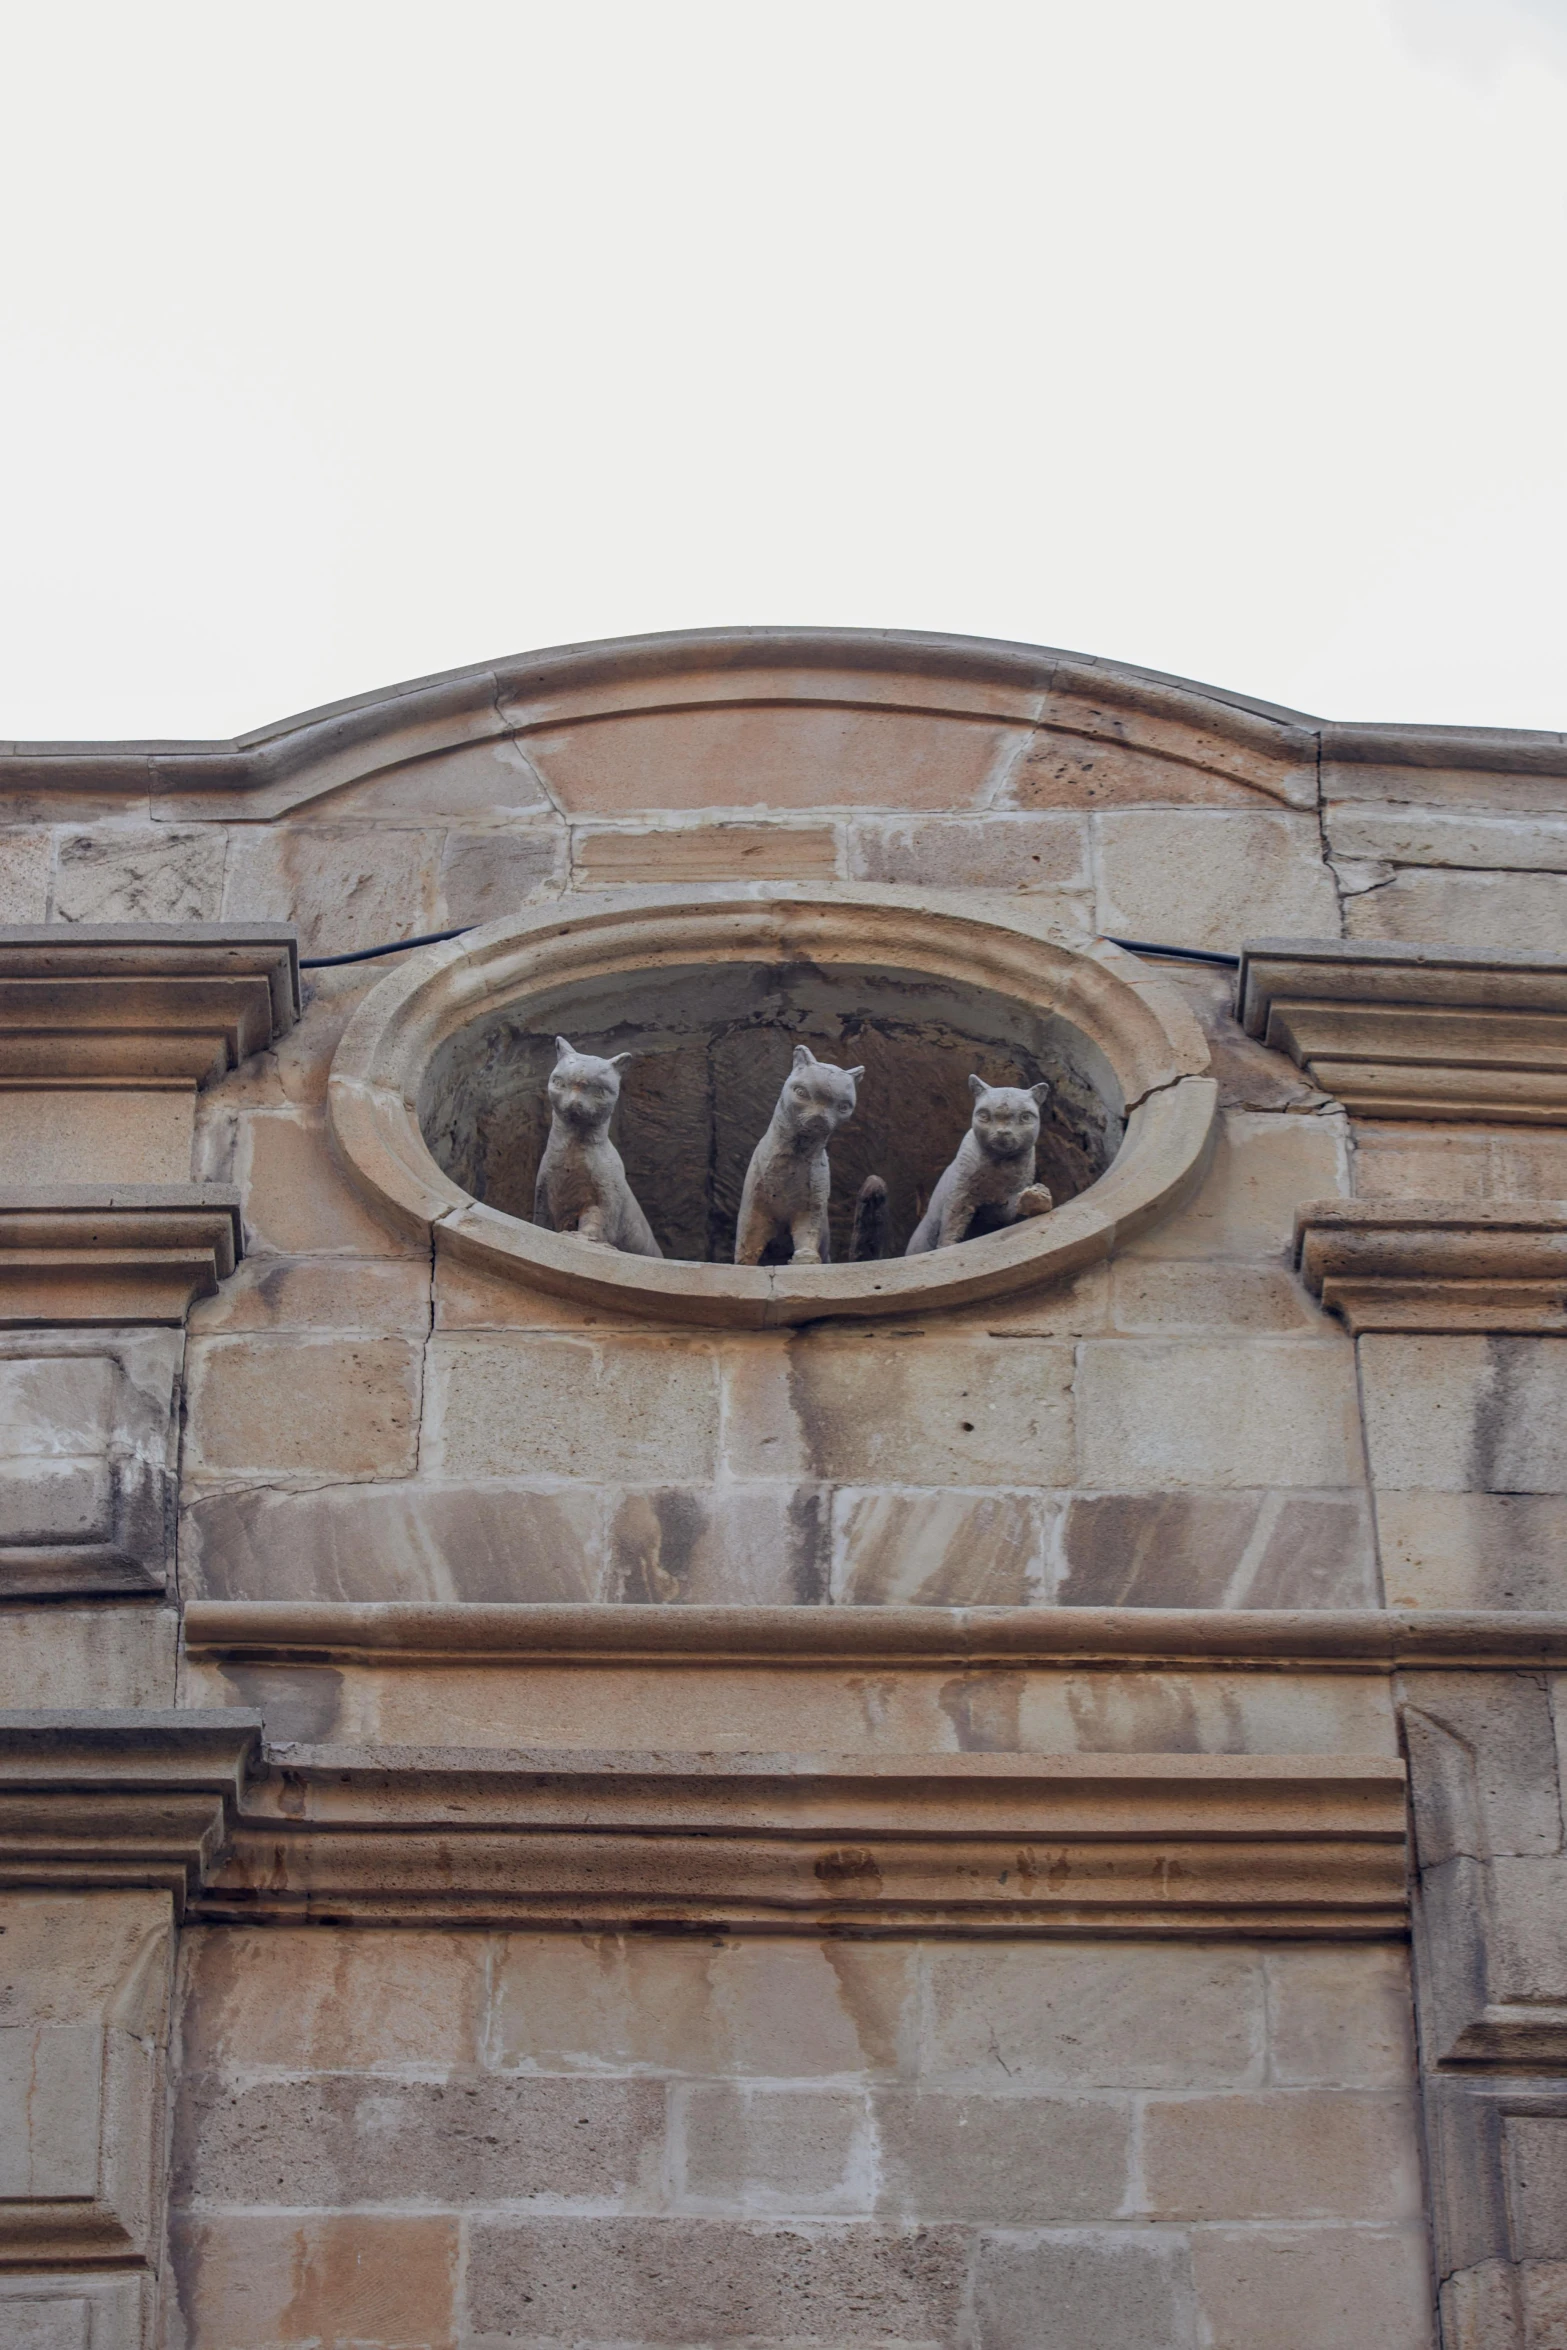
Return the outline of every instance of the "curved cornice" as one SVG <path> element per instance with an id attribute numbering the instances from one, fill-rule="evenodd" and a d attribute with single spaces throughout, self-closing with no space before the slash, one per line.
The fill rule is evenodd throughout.
<path id="1" fill-rule="evenodd" d="M 1472 770 L 1567 777 L 1567 735 L 1534 731 L 1332 723 L 1201 683 L 1077 653 L 994 640 L 912 632 L 839 629 L 723 628 L 662 633 L 548 649 L 418 679 L 324 706 L 229 740 L 0 744 L 0 793 L 15 804 L 88 794 L 166 802 L 188 813 L 277 816 L 392 768 L 481 742 L 522 739 L 543 727 L 649 710 L 744 702 L 813 702 L 1002 721 L 1055 734 L 1116 743 L 1221 776 L 1242 789 L 1297 805 L 1313 800 L 1321 765 Z"/>

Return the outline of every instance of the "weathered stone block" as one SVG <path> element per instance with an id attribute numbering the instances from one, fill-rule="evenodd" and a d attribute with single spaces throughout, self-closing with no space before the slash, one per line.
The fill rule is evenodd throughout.
<path id="1" fill-rule="evenodd" d="M 186 1595 L 214 1598 L 569 1602 L 599 1597 L 604 1545 L 602 1496 L 585 1483 L 527 1484 L 520 1482 L 445 1486 L 403 1483 L 384 1488 L 362 1484 L 294 1494 L 238 1489 L 198 1495 L 184 1520 Z"/>
<path id="2" fill-rule="evenodd" d="M 868 1492 L 850 1488 L 839 1491 L 833 1501 L 832 1596 L 845 1604 L 1024 1605 L 1045 1595 L 1048 1544 L 1055 1511 L 1042 1496 L 993 1492 Z"/>
<path id="3" fill-rule="evenodd" d="M 861 820 L 850 830 L 849 869 L 852 878 L 910 886 L 965 889 L 1089 890 L 1087 818 L 1065 811 L 1039 814 L 988 813 L 982 818 Z"/>
<path id="4" fill-rule="evenodd" d="M 1295 1212 L 1303 1202 L 1334 1197 L 1347 1190 L 1347 1133 L 1343 1119 L 1232 1110 L 1223 1115 L 1210 1167 L 1196 1195 L 1181 1209 L 1129 1244 L 1126 1257 L 1176 1258 L 1206 1260 L 1286 1255 L 1292 1244 Z"/>
<path id="5" fill-rule="evenodd" d="M 718 1396 L 712 1353 L 704 1346 L 630 1337 L 607 1345 L 568 1337 L 455 1335 L 437 1338 L 431 1347 L 430 1465 L 448 1477 L 539 1475 L 634 1481 L 700 1482 L 712 1475 L 718 1434 Z"/>
<path id="6" fill-rule="evenodd" d="M 1006 2350 L 1054 2339 L 1074 2350 L 1197 2350 L 1196 2319 L 1188 2249 L 1184 2242 L 1147 2232 L 1121 2229 L 1058 2236 L 993 2236 L 982 2240 L 975 2267 L 974 2318 L 977 2350 Z"/>
<path id="7" fill-rule="evenodd" d="M 59 842 L 54 889 L 54 919 L 84 923 L 213 921 L 219 917 L 228 844 L 226 828 L 215 825 L 188 828 L 134 825 L 67 834 Z"/>
<path id="8" fill-rule="evenodd" d="M 279 2350 L 280 2345 L 353 2344 L 355 2350 L 456 2350 L 455 2286 L 459 2253 L 459 2224 L 454 2218 L 350 2213 L 315 2216 L 224 2212 L 208 2217 L 175 2213 L 169 2226 L 174 2295 L 188 2341 L 233 2350 Z"/>
<path id="9" fill-rule="evenodd" d="M 211 2075 L 195 2077 L 184 2088 L 176 2118 L 172 2191 L 175 2202 L 338 2209 L 353 2204 L 408 2203 L 447 2206 L 533 2200 L 620 2202 L 656 2164 L 664 2130 L 664 2096 L 658 2082 L 454 2072 L 442 2081 L 399 2081 L 336 2076 L 229 2085 Z"/>
<path id="10" fill-rule="evenodd" d="M 1315 817 L 1238 810 L 1208 813 L 1142 809 L 1101 813 L 1095 817 L 1100 879 L 1097 904 L 1097 925 L 1110 935 L 1235 952 L 1246 937 L 1337 935 L 1339 924 L 1337 892 L 1322 858 Z"/>
<path id="11" fill-rule="evenodd" d="M 437 877 L 444 928 L 482 923 L 507 915 L 564 882 L 567 867 L 565 827 L 553 824 L 523 831 L 448 834 L 442 846 Z"/>
<path id="12" fill-rule="evenodd" d="M 928 1993 L 921 2073 L 931 2085 L 991 2092 L 1003 2078 L 1015 2088 L 1212 2088 L 1260 2078 L 1265 2032 L 1260 1961 L 1250 1952 L 1180 1946 L 1081 1942 L 931 1948 L 926 1957 Z"/>
<path id="13" fill-rule="evenodd" d="M 1024 1339 L 931 1343 L 919 1338 L 856 1337 L 730 1346 L 723 1355 L 725 1457 L 731 1475 L 812 1475 L 856 1485 L 975 1486 L 1057 1485 L 1071 1482 L 1073 1353 L 1070 1345 Z"/>
<path id="14" fill-rule="evenodd" d="M 1322 1328 L 1322 1316 L 1293 1274 L 1281 1266 L 1234 1264 L 1207 1258 L 1194 1261 L 1164 1261 L 1127 1255 L 1112 1267 L 1112 1326 L 1121 1333 L 1144 1335 L 1206 1335 L 1221 1331 L 1239 1336 L 1272 1334 Z"/>
<path id="15" fill-rule="evenodd" d="M 1166 2219 L 1220 2220 L 1313 2218 L 1384 2221 L 1416 2216 L 1421 2209 L 1417 2119 L 1409 2103 L 1397 2095 L 1341 2090 L 1295 2090 L 1148 2102 L 1143 2117 L 1143 2165 L 1149 2211 Z"/>
<path id="16" fill-rule="evenodd" d="M 1345 934 L 1352 939 L 1381 939 L 1435 945 L 1461 941 L 1466 945 L 1559 952 L 1567 929 L 1567 876 L 1556 873 L 1466 872 L 1404 868 L 1383 886 L 1349 899 L 1345 909 Z"/>
<path id="17" fill-rule="evenodd" d="M 1206 2228 L 1193 2237 L 1193 2272 L 1205 2329 L 1202 2339 L 1213 2350 L 1348 2350 L 1348 2345 L 1376 2343 L 1378 2350 L 1430 2350 L 1432 2331 L 1428 2250 L 1421 2229 L 1384 2230 L 1353 2227 L 1299 2230 Z"/>
<path id="18" fill-rule="evenodd" d="M 487 1942 L 482 1937 L 391 1929 L 374 1932 L 274 1926 L 262 1929 L 187 1927 L 184 1938 L 185 1985 L 180 2022 L 181 2067 L 186 2079 L 224 2068 L 245 2076 L 265 2068 L 374 2073 L 401 2067 L 458 2068 L 476 2064 L 485 2019 Z"/>
<path id="19" fill-rule="evenodd" d="M 243 1187 L 247 1251 L 309 1256 L 329 1251 L 360 1256 L 406 1256 L 409 1252 L 406 1240 L 368 1210 L 343 1176 L 334 1156 L 322 1114 L 285 1110 L 243 1114 L 235 1172 Z"/>
<path id="20" fill-rule="evenodd" d="M 192 1307 L 186 1328 L 199 1336 L 257 1331 L 322 1329 L 337 1332 L 426 1334 L 431 1316 L 429 1264 L 422 1259 L 279 1259 L 255 1256 L 242 1263 L 211 1298 L 200 1300 Z"/>
<path id="21" fill-rule="evenodd" d="M 1106 1606 L 1358 1607 L 1377 1604 L 1375 1560 L 1366 1501 L 1360 1494 L 1174 1493 L 1079 1495 L 1069 1505 L 1061 1541 L 1066 1570 L 1057 1595 L 1064 1604 Z"/>
<path id="22" fill-rule="evenodd" d="M 1412 1492 L 1377 1490 L 1375 1505 L 1387 1599 L 1390 1606 L 1434 1608 L 1560 1609 L 1567 1606 L 1567 1496 L 1555 1494 Z"/>
<path id="23" fill-rule="evenodd" d="M 36 1606 L 7 1605 L 0 1651 L 0 1707 L 69 1709 L 79 1705 L 84 1690 L 105 1707 L 172 1706 L 175 1700 L 179 1612 L 150 1596 L 142 1602 L 123 1599 L 109 1609 L 92 1602 L 68 1604 L 57 1597 L 42 1597 Z"/>
<path id="24" fill-rule="evenodd" d="M 224 919 L 231 921 L 287 920 L 296 924 L 303 956 L 344 953 L 434 931 L 441 906 L 437 870 L 444 835 L 437 831 L 398 830 L 376 825 L 337 829 L 315 824 L 295 828 L 243 826 L 233 834 L 224 894 Z"/>
<path id="25" fill-rule="evenodd" d="M 1385 805 L 1350 801 L 1328 807 L 1323 821 L 1329 846 L 1336 855 L 1409 866 L 1472 868 L 1511 873 L 1528 869 L 1567 872 L 1567 820 L 1558 814 L 1498 816 L 1454 809 L 1405 804 Z"/>
<path id="26" fill-rule="evenodd" d="M 1403 1948 L 1328 1946 L 1273 1950 L 1267 1957 L 1271 2075 L 1281 2086 L 1406 2087 L 1414 2078 L 1413 2018 L 1408 1955 Z"/>
<path id="27" fill-rule="evenodd" d="M 1378 1487 L 1435 1491 L 1567 1492 L 1567 1349 L 1554 1340 L 1523 1337 L 1419 1337 L 1375 1333 L 1359 1341 L 1372 1478 Z"/>
<path id="28" fill-rule="evenodd" d="M 1115 1342 L 1084 1342 L 1076 1388 L 1083 1484 L 1099 1488 L 1304 1486 L 1332 1488 L 1358 1484 L 1362 1476 L 1353 1358 L 1347 1346 L 1290 1340 L 1219 1343 L 1163 1341 Z"/>
<path id="29" fill-rule="evenodd" d="M 1504 2130 L 1509 2210 L 1515 2254 L 1522 2260 L 1567 2263 L 1567 2115 L 1549 2116 L 1509 2115 Z"/>
<path id="30" fill-rule="evenodd" d="M 494 2062 L 545 2071 L 620 2070 L 781 2080 L 895 2072 L 912 2056 L 916 1993 L 915 1955 L 907 1946 L 780 1939 L 698 1941 L 684 1938 L 614 1938 L 516 1934 L 505 1937 L 496 1962 L 491 2027 Z"/>
<path id="31" fill-rule="evenodd" d="M 467 2268 L 468 2318 L 476 2346 L 511 2341 L 685 2345 L 746 2339 L 858 2345 L 951 2340 L 957 2324 L 968 2260 L 968 2239 L 957 2229 L 897 2230 L 856 2222 L 767 2225 L 724 2219 L 561 2219 L 471 2224 Z M 1114 2350 L 1135 2350 L 1124 2337 Z"/>
<path id="32" fill-rule="evenodd" d="M 869 2109 L 864 2095 L 838 2089 L 765 2089 L 714 2082 L 679 2090 L 671 2114 L 672 2132 L 684 2155 L 677 2197 L 684 2206 L 743 2214 L 834 2215 L 870 2211 L 876 2198 L 876 2164 Z"/>
<path id="33" fill-rule="evenodd" d="M 959 2220 L 1018 2227 L 1115 2218 L 1126 2203 L 1131 2145 L 1131 2103 L 1106 2099 L 1066 2100 L 1027 2095 L 951 2095 L 881 2089 L 872 2100 L 882 2163 L 878 2208 L 908 2221 Z"/>
<path id="34" fill-rule="evenodd" d="M 1549 1686 L 1540 1674 L 1467 1673 L 1460 1675 L 1412 1674 L 1405 1676 L 1403 1709 L 1419 1865 L 1426 1870 L 1460 1854 L 1487 1859 L 1504 1855 L 1551 1855 L 1561 1849 L 1562 1823 L 1556 1780 L 1556 1750 Z"/>
<path id="35" fill-rule="evenodd" d="M 703 1488 L 666 1487 L 609 1493 L 604 1598 L 617 1601 L 787 1605 L 819 1605 L 828 1595 L 831 1497 L 818 1485 L 717 1485 Z"/>
<path id="36" fill-rule="evenodd" d="M 420 1352 L 402 1338 L 335 1339 L 279 1335 L 193 1340 L 189 1350 L 189 1466 L 196 1472 L 372 1478 L 412 1474 L 416 1459 L 420 1384 Z"/>
<path id="37" fill-rule="evenodd" d="M 0 1594 L 48 1596 L 162 1588 L 171 1546 L 173 1415 L 180 1350 L 179 1332 L 90 1330 L 78 1333 L 16 1332 L 0 1336 Z"/>
<path id="38" fill-rule="evenodd" d="M 0 1142 L 0 1184 L 25 1187 L 82 1184 L 188 1184 L 192 1175 L 193 1091 L 182 1085 L 161 1089 L 124 1088 L 9 1090 Z"/>
<path id="39" fill-rule="evenodd" d="M 43 921 L 47 916 L 52 837 L 46 831 L 0 830 L 0 920 L 8 924 Z"/>
<path id="40" fill-rule="evenodd" d="M 616 884 L 643 886 L 746 878 L 803 879 L 836 877 L 838 869 L 838 838 L 832 825 L 738 824 L 731 823 L 608 829 L 572 827 L 572 861 L 575 886 L 589 890 Z"/>

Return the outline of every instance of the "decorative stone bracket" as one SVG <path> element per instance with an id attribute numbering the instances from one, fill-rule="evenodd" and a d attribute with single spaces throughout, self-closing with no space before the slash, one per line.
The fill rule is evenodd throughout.
<path id="1" fill-rule="evenodd" d="M 1263 939 L 1245 944 L 1238 981 L 1237 1009 L 1246 1031 L 1272 1049 L 1288 1052 L 1319 1087 L 1365 1118 L 1567 1124 L 1567 958 L 1538 954 L 1305 939 Z"/>
<path id="2" fill-rule="evenodd" d="M 228 1185 L 194 1185 L 0 1188 L 0 1324 L 183 1325 L 193 1302 L 215 1293 L 219 1282 L 231 1275 L 243 1251 L 239 1192 Z"/>
<path id="3" fill-rule="evenodd" d="M 1341 1199 L 1303 1205 L 1296 1214 L 1295 1262 L 1307 1287 L 1357 1335 L 1368 1331 L 1542 1334 L 1567 1333 L 1567 1203 L 1391 1202 Z"/>

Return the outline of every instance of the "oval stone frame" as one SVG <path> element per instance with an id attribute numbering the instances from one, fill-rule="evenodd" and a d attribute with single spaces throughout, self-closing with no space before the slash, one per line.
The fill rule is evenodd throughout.
<path id="1" fill-rule="evenodd" d="M 404 1232 L 539 1291 L 662 1321 L 763 1329 L 835 1317 L 881 1317 L 969 1304 L 1032 1288 L 1094 1263 L 1182 1201 L 1202 1175 L 1212 1145 L 1217 1092 L 1202 1031 L 1178 991 L 1106 941 L 1065 946 L 1023 899 L 952 893 L 937 906 L 907 890 L 867 885 L 761 883 L 681 890 L 633 889 L 569 897 L 413 953 L 364 1000 L 344 1032 L 331 1069 L 328 1112 L 340 1155 L 361 1192 Z M 991 989 L 1066 1022 L 1094 1047 L 1126 1126 L 1117 1156 L 1096 1182 L 1049 1214 L 971 1243 L 917 1257 L 818 1267 L 740 1267 L 618 1255 L 481 1205 L 442 1170 L 423 1139 L 418 1110 L 422 1081 L 438 1048 L 468 1024 L 584 981 L 682 964 L 776 960 L 880 966 Z"/>

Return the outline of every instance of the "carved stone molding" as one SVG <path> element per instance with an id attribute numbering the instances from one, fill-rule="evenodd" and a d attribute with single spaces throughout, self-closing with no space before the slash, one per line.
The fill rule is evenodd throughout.
<path id="1" fill-rule="evenodd" d="M 1403 1930 L 1405 1894 L 1403 1764 L 1385 1757 L 1137 1755 L 852 1757 L 292 1748 L 247 1793 L 228 1856 L 198 1901 L 202 1918 L 543 1925 L 593 1932 L 635 1925 L 912 1932 L 1384 1935 Z"/>
<path id="2" fill-rule="evenodd" d="M 1205 1171 L 1217 1096 L 1200 1030 L 1176 992 L 1108 944 L 1074 952 L 1043 933 L 1025 905 L 957 899 L 937 910 L 913 893 L 884 887 L 761 884 L 681 891 L 625 890 L 505 920 L 410 956 L 371 993 L 349 1023 L 333 1063 L 328 1104 L 336 1142 L 360 1189 L 389 1220 L 455 1254 L 549 1292 L 662 1319 L 758 1329 L 846 1315 L 880 1318 L 1022 1290 L 1095 1262 L 1183 1199 Z M 436 1163 L 418 1117 L 437 1050 L 478 1020 L 545 1021 L 565 990 L 626 985 L 659 968 L 804 962 L 822 968 L 874 965 L 936 982 L 960 982 L 1014 1000 L 1073 1040 L 1124 1140 L 1106 1173 L 1058 1210 L 961 1248 L 872 1263 L 765 1268 L 640 1258 L 594 1247 L 480 1204 Z"/>
<path id="3" fill-rule="evenodd" d="M 193 1302 L 215 1293 L 218 1283 L 232 1274 L 243 1252 L 239 1192 L 226 1185 L 0 1188 L 0 1324 L 183 1324 Z"/>
<path id="4" fill-rule="evenodd" d="M 1307 1287 L 1357 1335 L 1366 1331 L 1537 1333 L 1567 1333 L 1567 1202 L 1394 1202 L 1340 1199 L 1303 1205 L 1296 1213 L 1295 1259 Z"/>
<path id="5" fill-rule="evenodd" d="M 1297 939 L 1249 941 L 1242 952 L 1237 1009 L 1247 1031 L 1275 1050 L 1288 1052 L 1318 1086 L 1360 1115 L 1379 1118 L 1567 1124 L 1567 958 L 1535 953 Z"/>
<path id="6" fill-rule="evenodd" d="M 46 1083 L 182 1081 L 208 1083 L 294 1025 L 299 1009 L 297 946 L 290 926 L 203 923 L 94 926 L 51 923 L 0 928 L 0 1080 L 31 1086 Z"/>
<path id="7" fill-rule="evenodd" d="M 216 1861 L 236 1815 L 246 1775 L 258 1750 L 261 1725 L 256 1713 L 235 1710 L 94 1712 L 10 1711 L 0 1713 L 0 1886 L 61 1888 L 154 1887 L 171 1893 L 177 1914 Z"/>
<path id="8" fill-rule="evenodd" d="M 651 1669 L 688 1665 L 928 1665 L 934 1669 L 1029 1663 L 1141 1663 L 1204 1667 L 1294 1663 L 1368 1673 L 1417 1664 L 1450 1669 L 1567 1668 L 1567 1613 L 1514 1611 L 1256 1610 L 1055 1607 L 1051 1608 L 840 1607 L 192 1600 L 182 1618 L 186 1653 L 193 1661 L 279 1666 L 458 1663 L 627 1663 Z"/>

